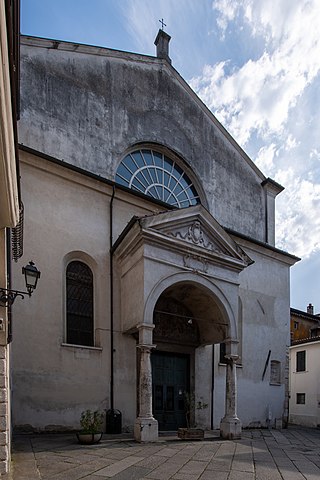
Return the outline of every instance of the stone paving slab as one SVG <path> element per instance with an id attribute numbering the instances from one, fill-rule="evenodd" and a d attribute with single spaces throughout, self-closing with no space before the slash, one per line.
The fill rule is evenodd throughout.
<path id="1" fill-rule="evenodd" d="M 207 432 L 205 441 L 183 441 L 174 436 L 160 437 L 158 442 L 147 444 L 139 444 L 127 435 L 116 436 L 104 435 L 102 442 L 96 445 L 88 446 L 78 445 L 73 434 L 48 434 L 16 435 L 13 441 L 12 470 L 10 474 L 0 476 L 4 480 L 154 480 L 320 480 L 320 429 L 290 427 L 285 430 L 243 430 L 242 439 L 235 441 L 221 440 L 216 432 Z"/>

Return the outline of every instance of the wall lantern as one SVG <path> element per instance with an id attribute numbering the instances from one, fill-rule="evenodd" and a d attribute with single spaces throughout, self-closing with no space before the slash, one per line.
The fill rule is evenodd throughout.
<path id="1" fill-rule="evenodd" d="M 37 269 L 34 263 L 30 260 L 29 264 L 22 268 L 22 273 L 25 277 L 25 282 L 27 291 L 21 291 L 8 289 L 0 288 L 0 306 L 5 307 L 11 306 L 14 302 L 17 296 L 24 298 L 24 295 L 31 297 L 32 294 L 37 285 L 38 280 L 40 277 L 41 272 Z"/>

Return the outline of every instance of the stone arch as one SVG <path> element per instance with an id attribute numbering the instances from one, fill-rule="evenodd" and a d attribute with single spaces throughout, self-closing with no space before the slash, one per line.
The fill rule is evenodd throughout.
<path id="1" fill-rule="evenodd" d="M 211 298 L 211 305 L 214 310 L 219 316 L 220 323 L 226 326 L 225 338 L 215 342 L 210 336 L 210 332 L 205 332 L 205 323 L 211 320 L 211 325 L 215 324 L 209 310 L 206 315 L 202 311 L 203 323 L 200 327 L 202 334 L 201 344 L 205 344 L 218 343 L 222 341 L 226 338 L 237 340 L 237 331 L 236 316 L 227 297 L 217 285 L 204 276 L 198 275 L 191 272 L 179 272 L 164 278 L 157 283 L 151 291 L 145 303 L 143 323 L 151 325 L 153 321 L 153 314 L 157 301 L 164 292 L 170 291 L 170 289 L 184 287 L 196 289 L 198 293 L 201 291 L 208 306 Z"/>

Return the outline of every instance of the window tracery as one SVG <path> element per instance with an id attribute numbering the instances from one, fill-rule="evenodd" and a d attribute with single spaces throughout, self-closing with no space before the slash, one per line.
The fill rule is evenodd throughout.
<path id="1" fill-rule="evenodd" d="M 173 160 L 168 157 L 164 154 L 150 149 L 141 149 L 130 153 L 124 158 L 118 168 L 116 175 L 116 182 L 129 188 L 169 204 L 178 208 L 183 208 L 200 203 L 200 199 L 195 187 L 186 172 Z"/>
<path id="2" fill-rule="evenodd" d="M 85 263 L 78 261 L 73 261 L 68 264 L 66 271 L 66 297 L 67 343 L 77 345 L 94 346 L 93 323 L 93 275 L 91 270 Z"/>

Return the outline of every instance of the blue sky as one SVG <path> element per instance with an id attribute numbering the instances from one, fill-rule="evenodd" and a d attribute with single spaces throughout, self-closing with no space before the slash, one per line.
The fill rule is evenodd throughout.
<path id="1" fill-rule="evenodd" d="M 21 33 L 101 46 L 151 55 L 155 55 L 154 42 L 162 17 L 167 25 L 164 29 L 171 35 L 170 52 L 173 65 L 192 87 L 264 173 L 284 186 L 286 190 L 277 197 L 277 246 L 303 258 L 291 271 L 291 306 L 305 311 L 308 302 L 314 303 L 316 312 L 320 312 L 320 77 L 320 4 L 318 0 L 221 0 L 81 0 L 21 0 Z"/>

